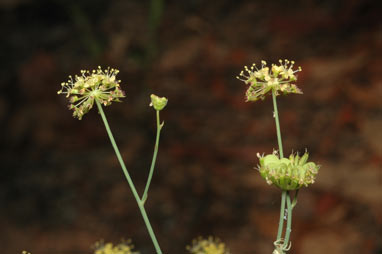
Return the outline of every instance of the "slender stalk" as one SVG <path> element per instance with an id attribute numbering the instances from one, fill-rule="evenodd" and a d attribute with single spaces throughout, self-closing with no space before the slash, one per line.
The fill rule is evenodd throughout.
<path id="1" fill-rule="evenodd" d="M 95 101 L 97 106 L 100 113 L 110 140 L 113 147 L 126 179 L 135 198 L 145 223 L 148 231 L 153 243 L 156 250 L 157 254 L 162 254 L 162 252 L 156 238 L 150 223 L 142 201 L 139 197 L 133 182 L 127 170 L 124 162 L 118 148 L 112 133 L 105 115 L 101 105 L 96 99 Z"/>
<path id="2" fill-rule="evenodd" d="M 160 119 L 159 110 L 156 110 L 156 120 L 157 126 L 156 139 L 153 156 L 150 168 L 149 174 L 144 191 L 144 192 L 141 199 L 143 204 L 144 204 L 147 198 L 147 195 L 148 191 L 151 181 L 153 174 L 157 156 L 159 145 L 160 132 L 163 126 L 163 124 L 160 124 Z"/>
<path id="3" fill-rule="evenodd" d="M 285 202 L 286 196 L 286 191 L 282 191 L 281 203 L 280 210 L 280 214 L 279 225 L 278 229 L 277 240 L 281 239 L 282 234 L 283 230 L 284 220 Z"/>
<path id="4" fill-rule="evenodd" d="M 291 227 L 292 221 L 292 217 L 293 203 L 292 205 L 291 200 L 289 192 L 287 194 L 287 210 L 288 208 L 287 215 L 287 226 L 286 230 L 284 243 L 285 247 L 289 245 L 288 244 L 290 238 L 290 234 L 292 230 Z"/>
<path id="5" fill-rule="evenodd" d="M 281 134 L 279 120 L 277 104 L 275 92 L 273 91 L 272 90 L 272 95 L 274 110 L 274 116 L 276 125 L 277 137 L 279 149 L 280 158 L 283 158 L 283 150 Z"/>
<path id="6" fill-rule="evenodd" d="M 280 127 L 278 112 L 276 97 L 276 95 L 274 91 L 272 91 L 272 95 L 274 111 L 274 115 L 276 126 L 277 137 L 279 149 L 280 158 L 283 158 L 283 151 L 281 134 Z M 283 190 L 282 192 L 280 214 L 278 231 L 277 236 L 277 240 L 280 240 L 282 235 L 284 223 L 284 217 L 285 203 L 287 192 Z"/>

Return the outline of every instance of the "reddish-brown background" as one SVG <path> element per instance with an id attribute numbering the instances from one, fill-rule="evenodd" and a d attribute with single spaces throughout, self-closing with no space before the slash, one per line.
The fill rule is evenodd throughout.
<path id="1" fill-rule="evenodd" d="M 162 114 L 164 123 L 157 165 L 146 207 L 164 254 L 186 253 L 185 246 L 196 236 L 216 235 L 221 238 L 235 254 L 271 253 L 278 222 L 280 191 L 267 185 L 254 168 L 257 163 L 256 152 L 268 153 L 277 147 L 271 100 L 255 103 L 244 103 L 245 85 L 234 78 L 246 65 L 287 58 L 302 66 L 298 84 L 305 93 L 278 98 L 285 152 L 310 150 L 311 159 L 323 165 L 314 185 L 301 191 L 293 220 L 292 253 L 303 254 L 310 253 L 357 254 L 382 253 L 381 234 L 381 183 L 382 143 L 381 90 L 381 10 L 374 1 L 165 1 L 158 29 L 150 29 L 150 1 L 53 1 L 7 0 L 0 3 L 1 50 L 0 87 L 1 155 L 0 201 L 0 253 L 11 254 L 27 249 L 34 254 L 91 253 L 90 246 L 97 240 L 117 241 L 122 238 L 131 238 L 142 254 L 150 254 L 154 251 L 135 202 L 116 160 L 99 116 L 94 109 L 80 121 L 71 117 L 64 96 L 55 95 L 62 81 L 84 69 L 91 69 L 99 65 L 116 67 L 128 98 L 105 109 L 116 138 L 138 190 L 142 192 L 150 163 L 155 135 L 155 113 L 148 105 L 151 92 L 168 97 L 170 102 Z"/>

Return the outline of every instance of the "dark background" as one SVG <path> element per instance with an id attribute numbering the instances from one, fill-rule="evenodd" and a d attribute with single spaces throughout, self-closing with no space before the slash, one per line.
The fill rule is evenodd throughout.
<path id="1" fill-rule="evenodd" d="M 246 85 L 235 78 L 244 66 L 265 60 L 270 63 L 286 58 L 294 61 L 304 69 L 299 75 L 298 85 L 305 95 L 278 96 L 281 125 L 285 152 L 309 150 L 312 160 L 322 165 L 316 184 L 300 191 L 298 204 L 294 211 L 292 238 L 292 253 L 299 254 L 358 254 L 381 253 L 382 194 L 381 181 L 382 147 L 381 22 L 378 1 L 174 1 L 127 1 L 62 1 L 1 0 L 0 5 L 0 90 L 1 151 L 0 206 L 0 253 L 13 254 L 26 249 L 34 254 L 91 253 L 90 246 L 99 239 L 116 242 L 123 238 L 131 238 L 142 254 L 155 253 L 136 204 L 120 169 L 100 118 L 94 109 L 80 121 L 71 117 L 65 97 L 56 95 L 62 81 L 84 69 L 93 69 L 99 65 L 117 68 L 128 98 L 105 109 L 116 138 L 138 190 L 142 193 L 150 165 L 155 135 L 155 111 L 148 106 L 150 93 L 168 97 L 169 103 L 161 115 L 164 122 L 157 164 L 146 207 L 163 251 L 168 254 L 186 253 L 185 247 L 194 237 L 213 235 L 220 237 L 235 254 L 271 253 L 279 216 L 280 191 L 266 184 L 254 168 L 257 164 L 256 153 L 270 153 L 277 143 L 270 97 L 258 103 L 245 103 L 244 96 Z"/>

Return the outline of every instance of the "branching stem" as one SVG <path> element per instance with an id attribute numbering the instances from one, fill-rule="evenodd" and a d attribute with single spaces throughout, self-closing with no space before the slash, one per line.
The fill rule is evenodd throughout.
<path id="1" fill-rule="evenodd" d="M 144 207 L 144 203 L 140 198 L 137 192 L 134 184 L 129 174 L 121 155 L 119 150 L 112 133 L 105 115 L 102 106 L 98 100 L 95 100 L 97 106 L 100 113 L 112 145 L 114 149 L 116 155 L 121 166 L 123 172 L 129 185 L 132 192 L 135 198 L 142 216 L 145 223 L 147 229 L 154 245 L 157 254 L 162 254 L 162 252 L 159 245 L 151 225 Z"/>

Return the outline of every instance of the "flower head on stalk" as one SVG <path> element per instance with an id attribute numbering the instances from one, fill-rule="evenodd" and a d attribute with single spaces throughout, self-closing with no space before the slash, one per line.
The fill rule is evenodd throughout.
<path id="1" fill-rule="evenodd" d="M 306 187 L 309 185 L 314 183 L 319 170 L 320 166 L 312 162 L 308 162 L 309 155 L 306 151 L 302 157 L 298 153 L 294 154 L 293 153 L 287 158 L 280 158 L 275 150 L 273 153 L 265 156 L 258 154 L 259 160 L 259 164 L 258 168 L 262 177 L 264 178 L 269 185 L 274 185 L 278 187 L 283 190 L 296 190 L 304 186 Z"/>
<path id="2" fill-rule="evenodd" d="M 260 99 L 264 99 L 267 93 L 274 91 L 276 95 L 283 94 L 287 94 L 291 93 L 302 94 L 302 92 L 294 83 L 297 79 L 296 73 L 302 70 L 299 66 L 297 70 L 293 70 L 294 61 L 284 60 L 285 61 L 279 60 L 279 65 L 273 64 L 272 63 L 271 68 L 267 67 L 267 63 L 263 60 L 261 63 L 261 68 L 257 68 L 256 64 L 253 64 L 249 69 L 246 65 L 244 68 L 245 72 L 243 70 L 236 78 L 242 81 L 249 86 L 246 92 L 246 101 L 256 101 Z"/>
<path id="3" fill-rule="evenodd" d="M 61 83 L 61 89 L 56 93 L 61 94 L 66 94 L 66 97 L 69 98 L 69 109 L 73 110 L 73 116 L 81 120 L 84 114 L 90 111 L 94 104 L 95 100 L 106 106 L 110 105 L 112 101 L 120 102 L 120 98 L 126 97 L 120 86 L 121 81 L 116 79 L 116 75 L 120 72 L 116 69 L 110 68 L 109 67 L 103 71 L 99 65 L 97 69 L 92 71 L 82 70 L 80 76 L 76 75 L 74 77 L 70 76 L 68 81 Z"/>

